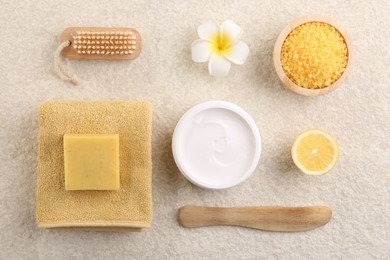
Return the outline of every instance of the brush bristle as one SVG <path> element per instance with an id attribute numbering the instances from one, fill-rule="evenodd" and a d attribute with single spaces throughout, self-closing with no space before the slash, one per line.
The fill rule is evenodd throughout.
<path id="1" fill-rule="evenodd" d="M 107 31 L 103 32 L 77 31 L 77 34 L 73 36 L 72 46 L 78 54 L 97 55 L 132 55 L 136 48 L 136 35 L 132 32 L 121 32 L 115 31 L 111 32 Z"/>

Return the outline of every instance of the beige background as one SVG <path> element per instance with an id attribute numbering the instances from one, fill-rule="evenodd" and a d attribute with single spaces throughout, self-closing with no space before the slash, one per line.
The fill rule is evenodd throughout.
<path id="1" fill-rule="evenodd" d="M 2 0 L 0 4 L 1 53 L 0 66 L 0 119 L 2 126 L 0 133 L 0 259 L 126 259 L 197 259 L 201 258 L 242 259 L 390 259 L 389 193 L 390 179 L 390 136 L 389 85 L 390 69 L 390 3 L 386 1 L 278 1 L 121 1 L 20 1 Z M 37 110 L 41 102 L 55 99 L 78 100 L 150 100 L 154 103 L 153 162 L 154 223 L 145 233 L 113 233 L 47 230 L 38 230 L 35 225 L 35 211 L 37 130 Z M 197 103 L 215 99 L 222 99 L 238 104 L 252 115 L 262 135 L 263 150 L 259 165 L 252 177 L 239 186 L 223 191 L 207 191 L 191 185 L 178 171 L 171 154 L 171 137 L 176 123 L 184 112 Z M 272 48 L 277 35 L 288 22 L 297 17 L 312 13 L 331 15 L 347 28 L 352 36 L 356 49 L 356 59 L 351 75 L 340 89 L 326 96 L 313 98 L 296 95 L 282 87 L 272 67 Z M 179 227 L 176 218 L 178 208 L 188 204 L 227 206 L 264 205 L 330 205 L 334 210 L 334 217 L 330 223 L 322 228 L 304 233 L 271 233 L 235 227 L 216 227 L 189 230 Z M 73 68 L 87 83 L 78 87 L 62 82 L 52 73 L 53 53 L 58 44 L 57 37 L 66 26 L 136 26 L 144 38 L 144 50 L 135 62 L 70 61 Z M 211 78 L 207 72 L 207 64 L 194 64 L 190 57 L 190 43 L 197 39 L 196 28 L 200 23 L 210 20 L 221 22 L 225 19 L 232 19 L 244 29 L 242 39 L 250 46 L 250 56 L 244 66 L 233 66 L 229 76 L 221 79 Z M 289 150 L 295 135 L 301 131 L 313 127 L 321 128 L 333 133 L 341 146 L 340 162 L 331 174 L 321 177 L 310 177 L 301 175 L 291 162 Z"/>

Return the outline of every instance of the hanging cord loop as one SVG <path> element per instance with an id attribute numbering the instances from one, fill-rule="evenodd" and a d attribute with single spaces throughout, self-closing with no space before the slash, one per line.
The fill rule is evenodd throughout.
<path id="1" fill-rule="evenodd" d="M 61 59 L 61 52 L 67 47 L 71 45 L 71 41 L 64 41 L 59 45 L 54 54 L 54 71 L 62 80 L 71 82 L 75 85 L 81 84 L 80 83 L 80 81 L 69 68 L 67 70 L 64 65 Z"/>

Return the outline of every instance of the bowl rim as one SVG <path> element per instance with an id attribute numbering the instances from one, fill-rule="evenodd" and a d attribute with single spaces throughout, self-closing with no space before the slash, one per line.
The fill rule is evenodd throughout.
<path id="1" fill-rule="evenodd" d="M 195 185 L 205 189 L 216 190 L 226 189 L 237 185 L 241 183 L 251 176 L 255 170 L 259 162 L 261 153 L 261 137 L 257 125 L 251 116 L 243 109 L 237 105 L 226 101 L 216 100 L 214 101 L 209 101 L 198 104 L 190 108 L 179 120 L 175 128 L 172 139 L 172 149 L 174 160 L 180 171 L 186 179 Z M 205 110 L 215 108 L 221 108 L 229 110 L 235 113 L 244 120 L 244 121 L 249 127 L 252 133 L 255 142 L 253 158 L 247 170 L 241 176 L 241 177 L 230 183 L 222 185 L 218 184 L 212 184 L 204 182 L 198 178 L 188 170 L 182 158 L 178 151 L 178 147 L 183 129 L 182 125 L 185 124 L 187 119 Z"/>
<path id="2" fill-rule="evenodd" d="M 352 43 L 352 39 L 350 35 L 337 21 L 330 17 L 321 15 L 306 15 L 294 20 L 287 25 L 281 32 L 277 38 L 274 46 L 273 57 L 274 66 L 277 74 L 279 78 L 282 82 L 284 86 L 296 93 L 307 96 L 318 96 L 330 93 L 339 87 L 345 80 L 351 71 L 351 67 L 354 55 L 354 52 Z M 296 84 L 286 75 L 282 67 L 280 56 L 282 46 L 285 40 L 292 30 L 299 26 L 309 22 L 321 22 L 326 23 L 336 28 L 340 33 L 344 39 L 347 46 L 348 54 L 348 60 L 346 68 L 340 78 L 330 85 L 324 88 L 320 89 L 307 89 Z"/>

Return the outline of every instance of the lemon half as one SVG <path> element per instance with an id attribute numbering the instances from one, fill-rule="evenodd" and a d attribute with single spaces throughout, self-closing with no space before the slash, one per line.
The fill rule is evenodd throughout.
<path id="1" fill-rule="evenodd" d="M 308 175 L 322 175 L 327 173 L 337 164 L 340 152 L 339 147 L 334 137 L 328 133 L 322 130 L 318 129 L 310 129 L 299 134 L 296 138 L 292 146 L 292 150 L 291 151 L 293 160 L 296 166 L 304 173 Z"/>

